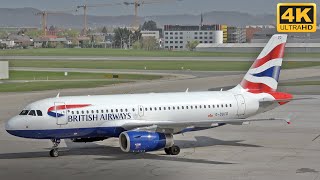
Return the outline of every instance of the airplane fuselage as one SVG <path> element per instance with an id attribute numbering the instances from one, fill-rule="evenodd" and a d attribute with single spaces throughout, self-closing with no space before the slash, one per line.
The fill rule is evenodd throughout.
<path id="1" fill-rule="evenodd" d="M 35 116 L 25 115 L 18 115 L 16 120 L 12 120 L 16 129 L 9 132 L 17 136 L 28 138 L 50 139 L 57 138 L 75 138 L 98 137 L 118 137 L 120 133 L 126 130 L 122 126 L 123 122 L 140 121 L 157 122 L 166 120 L 178 122 L 202 120 L 231 119 L 244 118 L 257 114 L 259 107 L 258 99 L 250 97 L 250 94 L 239 94 L 228 91 L 220 91 L 218 92 L 193 92 L 171 93 L 160 93 L 138 94 L 116 95 L 59 97 L 41 100 L 31 104 L 24 109 L 28 111 L 34 110 L 36 112 Z M 37 110 L 42 112 L 42 116 L 37 115 Z M 6 129 L 10 130 L 10 123 Z M 185 129 L 179 129 L 176 133 Z M 108 126 L 103 126 L 107 122 Z M 114 123 L 114 127 L 109 125 Z"/>

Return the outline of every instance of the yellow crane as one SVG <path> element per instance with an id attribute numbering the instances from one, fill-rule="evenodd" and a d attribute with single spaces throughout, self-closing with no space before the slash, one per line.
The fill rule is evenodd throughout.
<path id="1" fill-rule="evenodd" d="M 137 29 L 138 29 L 140 24 L 138 14 L 138 8 L 142 6 L 144 4 L 151 4 L 158 3 L 169 2 L 172 0 L 157 0 L 151 1 L 153 0 L 148 1 L 142 0 L 134 0 L 134 2 L 123 2 L 123 4 L 128 5 L 126 6 L 133 5 L 134 7 L 134 14 L 133 27 Z M 177 0 L 180 1 L 182 0 Z"/>
<path id="2" fill-rule="evenodd" d="M 49 14 L 62 14 L 70 12 L 70 10 L 67 10 L 63 11 L 42 11 L 35 13 L 35 15 L 40 16 L 41 16 L 42 27 L 43 35 L 44 36 L 48 35 L 46 34 L 47 30 L 47 18 Z"/>

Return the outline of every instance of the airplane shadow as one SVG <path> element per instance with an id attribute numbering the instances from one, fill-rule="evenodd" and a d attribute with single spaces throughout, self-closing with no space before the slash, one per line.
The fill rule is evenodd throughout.
<path id="1" fill-rule="evenodd" d="M 228 162 L 212 161 L 205 159 L 192 159 L 179 156 L 175 156 L 165 155 L 165 152 L 161 155 L 157 154 L 145 153 L 126 153 L 121 151 L 119 147 L 110 147 L 93 143 L 81 143 L 81 145 L 74 143 L 69 140 L 65 140 L 67 147 L 63 148 L 60 148 L 60 156 L 81 156 L 85 155 L 102 156 L 104 157 L 96 158 L 96 160 L 112 161 L 117 160 L 149 159 L 154 160 L 170 161 L 181 162 L 198 163 L 209 164 L 234 164 L 236 163 Z M 251 147 L 261 147 L 261 146 L 239 143 L 243 140 L 225 141 L 221 140 L 203 136 L 195 136 L 196 141 L 188 140 L 176 140 L 175 144 L 179 145 L 181 148 L 185 148 L 206 147 L 218 145 L 234 146 Z M 0 159 L 16 159 L 49 158 L 49 150 L 44 151 L 34 152 L 8 153 L 0 154 Z"/>

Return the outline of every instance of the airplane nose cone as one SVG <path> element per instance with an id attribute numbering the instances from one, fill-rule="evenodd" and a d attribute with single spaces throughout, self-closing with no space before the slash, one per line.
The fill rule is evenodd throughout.
<path id="1" fill-rule="evenodd" d="M 8 120 L 5 124 L 5 129 L 6 131 L 14 129 L 13 128 L 13 124 L 12 126 L 13 122 L 12 124 L 12 119 Z"/>
<path id="2" fill-rule="evenodd" d="M 16 135 L 12 133 L 16 130 L 18 130 L 16 129 L 20 126 L 19 119 L 16 117 L 11 118 L 9 121 L 8 120 L 5 124 L 5 129 L 9 134 Z"/>

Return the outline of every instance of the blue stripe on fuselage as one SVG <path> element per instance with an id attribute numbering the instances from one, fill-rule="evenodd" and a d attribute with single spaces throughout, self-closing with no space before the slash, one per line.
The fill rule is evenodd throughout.
<path id="1" fill-rule="evenodd" d="M 125 129 L 121 127 L 96 127 L 94 128 L 81 128 L 63 129 L 41 130 L 7 130 L 8 133 L 13 135 L 16 136 L 25 138 L 42 139 L 59 139 L 78 138 L 99 137 L 119 137 L 119 136 Z"/>

